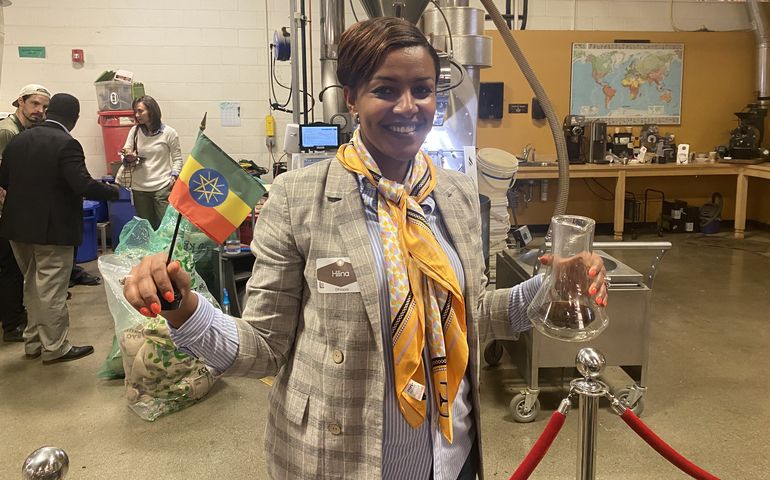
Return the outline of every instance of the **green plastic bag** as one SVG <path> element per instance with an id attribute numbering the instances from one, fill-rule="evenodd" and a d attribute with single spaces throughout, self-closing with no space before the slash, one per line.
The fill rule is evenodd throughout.
<path id="1" fill-rule="evenodd" d="M 119 357 L 125 377 L 126 391 L 129 407 L 143 419 L 152 421 L 160 416 L 186 408 L 204 397 L 216 380 L 214 372 L 201 361 L 179 350 L 172 342 L 166 322 L 162 317 L 152 318 L 144 317 L 129 305 L 123 296 L 123 287 L 119 281 L 145 256 L 168 250 L 178 214 L 170 205 L 158 230 L 154 231 L 146 220 L 135 217 L 124 226 L 120 236 L 120 244 L 115 254 L 99 256 L 98 265 L 103 278 L 109 307 L 115 323 L 115 336 L 112 350 L 105 361 L 102 371 L 116 372 Z M 218 305 L 195 268 L 196 258 L 203 259 L 216 245 L 188 221 L 182 217 L 173 256 L 190 275 L 192 289 L 214 305 Z M 119 353 L 114 351 L 117 343 Z"/>

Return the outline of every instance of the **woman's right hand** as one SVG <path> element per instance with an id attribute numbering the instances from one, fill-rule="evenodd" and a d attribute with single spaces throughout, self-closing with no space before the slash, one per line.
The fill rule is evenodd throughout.
<path id="1" fill-rule="evenodd" d="M 130 164 L 128 165 L 135 163 L 137 160 L 136 152 L 132 150 L 127 149 L 123 149 L 121 152 L 122 158 L 123 163 L 126 164 Z"/>
<path id="2" fill-rule="evenodd" d="M 141 314 L 148 317 L 154 317 L 160 314 L 175 328 L 179 328 L 196 310 L 198 297 L 191 292 L 190 277 L 177 260 L 166 265 L 167 253 L 159 253 L 143 258 L 130 272 L 124 279 L 124 298 Z M 159 295 L 163 295 L 166 300 L 172 301 L 174 296 L 172 285 L 176 287 L 177 291 L 183 296 L 178 310 L 161 310 Z"/>

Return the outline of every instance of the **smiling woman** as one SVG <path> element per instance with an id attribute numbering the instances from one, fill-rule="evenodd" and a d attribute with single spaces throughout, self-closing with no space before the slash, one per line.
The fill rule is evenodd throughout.
<path id="1" fill-rule="evenodd" d="M 249 281 L 243 319 L 228 317 L 191 291 L 189 278 L 176 261 L 167 267 L 165 253 L 143 259 L 124 288 L 125 297 L 136 309 L 156 316 L 161 310 L 156 292 L 172 296 L 172 283 L 184 296 L 179 309 L 162 313 L 171 325 L 174 343 L 204 360 L 217 371 L 256 377 L 275 375 L 265 435 L 266 459 L 270 478 L 341 478 L 467 480 L 482 477 L 479 404 L 479 337 L 509 336 L 530 327 L 525 310 L 542 281 L 538 276 L 511 289 L 487 291 L 481 235 L 481 215 L 476 187 L 467 175 L 438 168 L 420 148 L 433 123 L 438 60 L 436 53 L 416 26 L 396 18 L 374 18 L 354 25 L 340 37 L 338 73 L 349 110 L 360 122 L 351 142 L 340 147 L 336 157 L 277 176 L 261 211 L 252 244 L 256 267 Z M 607 296 L 600 257 L 588 255 L 597 305 Z"/>
<path id="2" fill-rule="evenodd" d="M 341 40 L 337 73 L 349 109 L 360 125 L 359 133 L 362 141 L 386 178 L 402 182 L 409 164 L 421 146 L 431 129 L 436 106 L 435 88 L 439 72 L 439 59 L 437 53 L 418 29 L 407 22 L 395 18 L 387 17 L 362 27 L 365 22 L 354 26 L 345 32 Z"/>

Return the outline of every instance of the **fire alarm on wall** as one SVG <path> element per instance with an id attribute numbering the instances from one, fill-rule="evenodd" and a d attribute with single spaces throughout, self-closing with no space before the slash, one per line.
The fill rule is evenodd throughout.
<path id="1" fill-rule="evenodd" d="M 84 53 L 82 49 L 72 49 L 71 55 L 72 63 L 77 64 L 84 64 Z"/>

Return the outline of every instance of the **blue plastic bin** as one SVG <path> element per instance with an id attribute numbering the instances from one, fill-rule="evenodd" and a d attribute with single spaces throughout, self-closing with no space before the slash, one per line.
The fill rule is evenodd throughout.
<path id="1" fill-rule="evenodd" d="M 97 258 L 97 213 L 99 202 L 94 201 L 84 200 L 83 205 L 83 236 L 81 244 L 78 247 L 76 257 L 76 263 L 82 263 L 92 261 Z"/>
<path id="2" fill-rule="evenodd" d="M 96 220 L 99 224 L 99 222 L 106 222 L 109 217 L 108 209 L 108 205 L 107 201 L 97 201 L 96 216 Z"/>
<path id="3" fill-rule="evenodd" d="M 130 192 L 124 188 L 121 188 L 119 200 L 109 202 L 109 214 L 110 228 L 111 244 L 113 251 L 118 247 L 120 234 L 125 224 L 133 218 L 135 214 L 135 209 L 130 200 Z"/>

